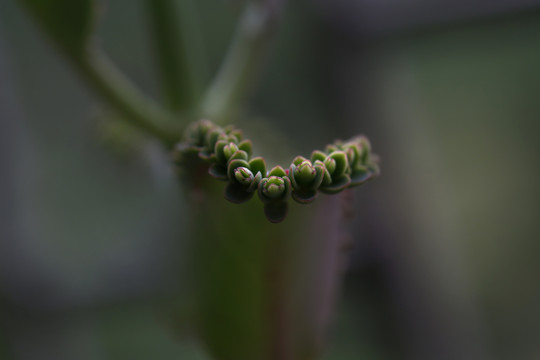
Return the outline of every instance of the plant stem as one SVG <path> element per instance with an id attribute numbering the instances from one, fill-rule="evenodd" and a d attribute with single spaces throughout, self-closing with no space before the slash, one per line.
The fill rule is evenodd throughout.
<path id="1" fill-rule="evenodd" d="M 87 52 L 85 56 L 74 61 L 81 74 L 90 85 L 95 89 L 98 94 L 125 117 L 125 119 L 140 129 L 160 140 L 168 147 L 172 146 L 181 136 L 181 127 L 174 124 L 174 119 L 173 115 L 165 111 L 158 105 L 141 93 L 130 80 L 125 77 L 114 65 L 114 64 L 95 48 L 90 48 Z"/>
<path id="2" fill-rule="evenodd" d="M 150 24 L 154 37 L 157 58 L 166 106 L 172 111 L 177 112 L 191 107 L 194 103 L 194 92 L 193 75 L 190 68 L 187 56 L 186 44 L 181 32 L 183 30 L 179 25 L 177 14 L 176 0 L 146 0 Z"/>
<path id="3" fill-rule="evenodd" d="M 211 119 L 215 122 L 222 123 L 227 122 L 232 114 L 243 100 L 248 91 L 254 77 L 258 73 L 259 67 L 268 47 L 270 39 L 278 19 L 284 0 L 268 0 L 264 1 L 249 2 L 239 22 L 233 39 L 222 64 L 217 74 L 208 88 L 201 104 L 201 111 L 202 115 Z"/>

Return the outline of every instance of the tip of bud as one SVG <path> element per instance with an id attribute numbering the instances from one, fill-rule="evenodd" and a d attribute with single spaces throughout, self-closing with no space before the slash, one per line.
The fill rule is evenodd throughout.
<path id="1" fill-rule="evenodd" d="M 264 185 L 263 190 L 264 195 L 271 199 L 276 199 L 282 196 L 285 190 L 285 184 L 283 179 L 279 177 L 273 176 L 272 175 Z"/>
<path id="2" fill-rule="evenodd" d="M 239 167 L 234 170 L 235 179 L 241 184 L 244 185 L 249 185 L 253 181 L 254 177 L 253 173 L 248 169 L 244 167 Z"/>
<path id="3" fill-rule="evenodd" d="M 333 173 L 335 171 L 336 167 L 336 162 L 333 158 L 329 157 L 324 161 L 324 164 L 329 173 Z"/>
<path id="4" fill-rule="evenodd" d="M 317 173 L 315 168 L 309 160 L 303 160 L 294 170 L 294 176 L 295 180 L 298 185 L 303 186 L 310 184 L 313 180 L 316 177 Z"/>
<path id="5" fill-rule="evenodd" d="M 305 160 L 298 166 L 296 171 L 297 173 L 307 177 L 315 175 L 316 171 L 315 169 L 309 160 Z"/>
<path id="6" fill-rule="evenodd" d="M 233 142 L 228 143 L 223 149 L 223 152 L 226 157 L 226 158 L 230 158 L 235 152 L 239 150 L 238 146 Z"/>

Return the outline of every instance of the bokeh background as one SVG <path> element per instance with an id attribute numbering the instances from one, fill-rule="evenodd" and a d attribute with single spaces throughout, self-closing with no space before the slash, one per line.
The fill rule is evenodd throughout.
<path id="1" fill-rule="evenodd" d="M 365 132 L 382 160 L 382 177 L 354 191 L 356 215 L 350 226 L 354 244 L 324 359 L 450 359 L 540 359 L 540 193 L 538 177 L 540 173 L 540 2 L 531 0 L 464 1 L 436 0 L 305 0 L 288 2 L 279 31 L 246 107 L 246 114 L 238 120 L 248 136 L 257 139 L 266 134 L 265 154 L 275 149 L 274 157 L 288 161 L 298 152 L 306 155 L 328 142 Z M 165 311 L 172 293 L 188 299 L 182 262 L 187 234 L 185 197 L 161 148 L 150 142 L 137 142 L 137 134 L 119 136 L 103 106 L 14 0 L 0 1 L 0 359 L 209 359 L 204 348 L 184 329 L 173 329 Z M 109 0 L 98 26 L 100 41 L 112 58 L 147 94 L 160 98 L 152 47 L 143 1 Z M 186 39 L 191 49 L 194 76 L 201 91 L 219 65 L 241 10 L 242 1 L 179 0 L 179 15 L 190 29 Z"/>

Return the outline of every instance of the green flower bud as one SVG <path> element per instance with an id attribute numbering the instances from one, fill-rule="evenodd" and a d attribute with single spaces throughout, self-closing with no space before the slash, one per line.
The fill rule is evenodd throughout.
<path id="1" fill-rule="evenodd" d="M 289 176 L 292 186 L 292 196 L 294 200 L 300 203 L 305 204 L 313 202 L 317 196 L 317 191 L 324 179 L 324 176 L 326 172 L 324 164 L 317 159 L 313 165 L 309 160 L 304 160 L 296 165 L 292 163 L 289 169 Z M 331 183 L 330 179 L 327 183 Z"/>
<path id="2" fill-rule="evenodd" d="M 257 172 L 252 181 L 247 188 L 247 191 L 252 192 L 254 192 L 257 188 L 259 184 L 262 179 L 262 175 L 261 172 Z"/>
<path id="3" fill-rule="evenodd" d="M 214 127 L 208 131 L 205 137 L 205 142 L 204 146 L 205 150 L 209 151 L 213 151 L 216 144 L 222 134 L 222 129 L 217 127 Z"/>
<path id="4" fill-rule="evenodd" d="M 329 153 L 330 153 L 341 150 L 339 146 L 340 142 L 339 141 L 335 144 L 331 144 L 326 146 L 326 152 Z"/>
<path id="5" fill-rule="evenodd" d="M 333 158 L 329 157 L 328 157 L 324 160 L 324 164 L 327 170 L 330 175 L 333 174 L 336 168 L 336 162 Z"/>
<path id="6" fill-rule="evenodd" d="M 332 194 L 342 191 L 350 184 L 351 180 L 349 174 L 351 173 L 346 152 L 339 150 L 333 152 L 325 159 L 324 164 L 327 171 L 324 176 L 320 190 L 325 193 Z"/>
<path id="7" fill-rule="evenodd" d="M 227 174 L 230 181 L 235 183 L 238 182 L 236 171 L 237 169 L 242 167 L 248 169 L 249 169 L 249 165 L 245 160 L 239 159 L 234 159 L 229 162 L 229 163 L 227 167 Z"/>
<path id="8" fill-rule="evenodd" d="M 235 169 L 234 170 L 234 174 L 236 179 L 241 185 L 248 186 L 253 182 L 254 176 L 253 174 L 248 168 L 244 167 L 239 167 Z"/>
<path id="9" fill-rule="evenodd" d="M 351 167 L 354 167 L 360 159 L 360 152 L 358 144 L 350 144 L 345 147 L 344 151 L 346 152 L 348 161 Z"/>
<path id="10" fill-rule="evenodd" d="M 359 157 L 358 162 L 359 165 L 366 165 L 368 164 L 371 153 L 371 146 L 369 140 L 364 136 L 359 136 L 353 139 L 358 148 L 359 153 L 358 156 Z"/>
<path id="11" fill-rule="evenodd" d="M 288 204 L 287 200 L 291 190 L 291 184 L 289 178 L 287 177 L 270 176 L 269 178 L 263 178 L 259 184 L 258 191 L 259 198 L 264 202 L 264 213 L 268 220 L 273 223 L 279 223 L 285 219 L 288 209 Z"/>
<path id="12" fill-rule="evenodd" d="M 185 133 L 184 140 L 197 147 L 204 147 L 205 143 L 205 139 L 208 132 L 212 129 L 216 127 L 213 123 L 208 120 L 201 120 L 192 124 L 186 129 Z"/>
<path id="13" fill-rule="evenodd" d="M 212 128 L 216 126 L 210 121 L 206 119 L 203 119 L 199 121 L 195 124 L 198 124 L 199 129 L 201 133 L 206 133 Z"/>
<path id="14" fill-rule="evenodd" d="M 298 156 L 293 160 L 292 164 L 296 165 L 294 166 L 298 166 L 303 162 L 307 160 L 307 159 L 301 156 Z"/>
<path id="15" fill-rule="evenodd" d="M 228 185 L 225 190 L 225 198 L 230 201 L 236 203 L 242 203 L 251 199 L 262 177 L 261 173 L 259 172 L 254 176 L 252 171 L 248 168 L 249 164 L 245 160 L 237 159 L 230 160 L 228 167 L 228 171 L 230 183 Z"/>
<path id="16" fill-rule="evenodd" d="M 309 160 L 304 161 L 298 165 L 294 171 L 294 175 L 295 179 L 298 184 L 309 184 L 315 177 L 317 173 L 315 169 Z"/>
<path id="17" fill-rule="evenodd" d="M 223 149 L 223 153 L 226 159 L 227 157 L 227 159 L 231 158 L 234 153 L 239 150 L 238 146 L 233 142 L 230 142 L 230 143 L 224 146 Z"/>
<path id="18" fill-rule="evenodd" d="M 263 192 L 265 196 L 271 199 L 276 199 L 281 197 L 285 190 L 285 183 L 282 178 L 280 178 L 275 176 L 271 176 L 263 188 Z"/>
<path id="19" fill-rule="evenodd" d="M 269 176 L 271 177 L 261 179 L 258 188 L 258 193 L 261 200 L 266 203 L 274 201 L 283 201 L 287 199 L 291 191 L 291 184 L 288 177 Z"/>
<path id="20" fill-rule="evenodd" d="M 330 158 L 335 160 L 335 169 L 331 171 L 330 171 L 333 178 L 335 177 L 339 177 L 345 174 L 350 173 L 349 163 L 348 162 L 347 155 L 345 152 L 341 151 L 335 151 L 329 155 L 329 159 Z"/>
<path id="21" fill-rule="evenodd" d="M 220 140 L 216 142 L 214 149 L 214 153 L 216 160 L 217 163 L 223 166 L 225 166 L 228 160 L 228 159 L 225 155 L 223 149 L 228 145 L 226 141 L 224 140 Z"/>
<path id="22" fill-rule="evenodd" d="M 242 150 L 238 150 L 229 158 L 228 162 L 231 162 L 232 160 L 239 159 L 246 161 L 247 161 L 248 157 L 247 153 L 246 152 Z"/>
<path id="23" fill-rule="evenodd" d="M 228 135 L 235 138 L 237 142 L 241 141 L 243 138 L 243 134 L 241 130 L 237 129 L 233 129 L 229 131 L 228 130 L 227 135 Z"/>

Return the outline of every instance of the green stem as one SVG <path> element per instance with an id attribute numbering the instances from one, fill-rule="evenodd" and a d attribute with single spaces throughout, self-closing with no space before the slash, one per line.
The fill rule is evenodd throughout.
<path id="1" fill-rule="evenodd" d="M 254 2 L 248 4 L 241 18 L 226 56 L 217 74 L 208 88 L 201 104 L 201 112 L 203 116 L 220 123 L 226 123 L 239 105 L 244 99 L 264 57 L 272 34 L 279 16 L 282 1 L 268 1 Z"/>
<path id="2" fill-rule="evenodd" d="M 193 105 L 194 101 L 194 90 L 193 77 L 187 57 L 186 44 L 182 36 L 177 15 L 177 8 L 175 0 L 146 0 L 146 5 L 148 10 L 149 20 L 153 33 L 157 58 L 166 106 L 171 110 L 175 112 L 186 109 Z"/>
<path id="3" fill-rule="evenodd" d="M 170 147 L 180 138 L 182 129 L 177 125 L 173 125 L 175 120 L 172 114 L 168 113 L 140 92 L 131 81 L 124 76 L 103 54 L 94 48 L 90 48 L 84 56 L 75 60 L 75 64 L 84 78 L 94 89 L 98 94 L 125 117 L 125 119 L 140 129 L 162 141 L 166 146 Z"/>

